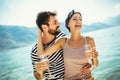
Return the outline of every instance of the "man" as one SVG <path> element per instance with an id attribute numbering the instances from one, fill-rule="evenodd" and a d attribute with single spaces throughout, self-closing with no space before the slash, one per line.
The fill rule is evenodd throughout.
<path id="1" fill-rule="evenodd" d="M 62 37 L 66 35 L 65 34 L 60 32 L 60 30 L 58 29 L 60 25 L 61 24 L 57 21 L 56 17 L 56 13 L 48 11 L 43 11 L 45 12 L 40 12 L 37 17 L 36 22 L 36 23 L 38 27 L 43 33 L 42 38 L 43 42 L 42 42 L 44 49 L 45 49 L 55 43 L 56 41 L 57 40 Z M 57 79 L 63 80 L 64 76 L 64 69 L 63 54 L 62 55 L 63 50 L 61 49 L 56 52 L 55 53 L 55 54 L 48 56 L 48 58 L 50 62 L 49 68 L 51 73 L 51 74 L 55 76 L 55 80 L 59 80 Z M 38 73 L 35 68 L 35 62 L 38 62 L 39 60 L 37 53 L 38 52 L 38 48 L 37 45 L 38 47 L 37 43 L 32 49 L 31 53 L 32 63 L 34 71 L 34 75 L 37 80 L 41 80 L 41 75 L 39 74 Z M 46 72 L 45 70 L 44 75 L 46 77 L 50 75 L 47 70 Z"/>

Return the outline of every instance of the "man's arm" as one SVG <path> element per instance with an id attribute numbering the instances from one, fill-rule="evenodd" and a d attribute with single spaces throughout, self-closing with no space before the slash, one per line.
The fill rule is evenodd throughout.
<path id="1" fill-rule="evenodd" d="M 35 67 L 35 63 L 39 61 L 39 59 L 37 55 L 37 43 L 32 49 L 31 53 L 31 57 L 33 68 L 34 72 L 33 70 L 33 74 L 36 79 L 37 80 L 42 80 L 40 74 L 36 71 Z"/>
<path id="2" fill-rule="evenodd" d="M 37 72 L 35 72 L 33 73 L 35 78 L 37 79 L 35 80 L 42 80 L 44 78 Z"/>

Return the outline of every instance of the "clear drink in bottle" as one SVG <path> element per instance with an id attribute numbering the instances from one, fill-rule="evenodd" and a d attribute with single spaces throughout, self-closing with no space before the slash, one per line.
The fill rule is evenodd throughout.
<path id="1" fill-rule="evenodd" d="M 46 55 L 41 55 L 40 57 L 40 61 L 45 63 L 46 66 L 49 74 L 47 77 L 47 79 L 54 79 L 55 78 L 54 75 L 51 74 L 49 67 L 49 61 Z"/>
<path id="2" fill-rule="evenodd" d="M 91 57 L 92 53 L 92 49 L 90 45 L 91 44 L 87 44 L 86 46 L 85 44 L 85 53 L 88 58 L 88 61 L 91 65 L 92 63 L 92 55 Z"/>

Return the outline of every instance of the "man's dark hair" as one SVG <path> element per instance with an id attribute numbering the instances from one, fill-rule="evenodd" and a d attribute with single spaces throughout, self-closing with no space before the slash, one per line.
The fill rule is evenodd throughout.
<path id="1" fill-rule="evenodd" d="M 36 21 L 36 23 L 39 29 L 41 29 L 41 31 L 43 31 L 41 26 L 42 24 L 50 26 L 48 25 L 50 24 L 48 24 L 50 16 L 56 16 L 56 13 L 55 12 L 46 11 L 38 13 Z"/>

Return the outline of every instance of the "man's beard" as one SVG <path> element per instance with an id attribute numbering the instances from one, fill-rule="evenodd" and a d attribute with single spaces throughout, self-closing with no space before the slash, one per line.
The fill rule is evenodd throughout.
<path id="1" fill-rule="evenodd" d="M 49 28 L 48 32 L 52 35 L 58 35 L 60 32 L 60 30 L 56 30 L 58 29 L 54 30 Z"/>

